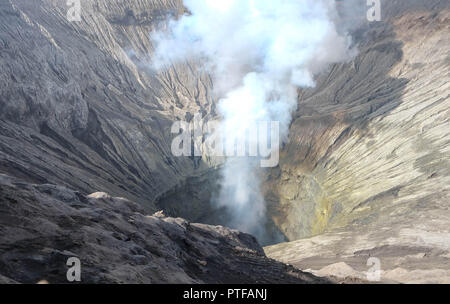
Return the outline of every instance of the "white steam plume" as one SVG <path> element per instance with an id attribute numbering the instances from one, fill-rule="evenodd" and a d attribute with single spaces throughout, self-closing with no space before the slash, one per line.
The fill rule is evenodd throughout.
<path id="1" fill-rule="evenodd" d="M 286 140 L 292 112 L 297 108 L 297 88 L 314 86 L 313 76 L 325 68 L 330 64 L 348 59 L 351 55 L 349 38 L 338 33 L 333 20 L 336 16 L 335 0 L 183 0 L 189 13 L 176 20 L 169 21 L 168 31 L 153 32 L 152 36 L 156 46 L 153 61 L 154 65 L 159 68 L 177 61 L 195 58 L 202 60 L 209 72 L 213 75 L 216 92 L 224 98 L 219 101 L 219 107 L 227 137 L 238 138 L 245 136 L 243 131 L 253 121 L 278 121 L 280 125 L 280 135 L 282 140 Z M 229 207 L 232 217 L 232 226 L 260 237 L 264 235 L 265 204 L 261 193 L 257 170 L 259 163 L 249 158 L 228 160 L 223 171 L 222 193 L 218 199 L 220 205 Z"/>

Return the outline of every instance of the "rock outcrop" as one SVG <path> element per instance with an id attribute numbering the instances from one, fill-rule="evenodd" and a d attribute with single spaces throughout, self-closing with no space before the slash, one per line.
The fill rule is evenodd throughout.
<path id="1" fill-rule="evenodd" d="M 170 218 L 159 212 L 152 216 L 145 216 L 145 211 L 137 204 L 122 198 L 116 198 L 104 193 L 95 193 L 88 196 L 61 186 L 46 184 L 34 185 L 0 174 L 0 261 L 0 283 L 36 283 L 42 281 L 50 283 L 68 283 L 66 275 L 69 268 L 66 264 L 69 258 L 76 257 L 81 261 L 81 283 L 289 283 L 326 283 L 330 282 L 268 258 L 253 236 L 223 227 L 190 223 L 180 218 Z"/>

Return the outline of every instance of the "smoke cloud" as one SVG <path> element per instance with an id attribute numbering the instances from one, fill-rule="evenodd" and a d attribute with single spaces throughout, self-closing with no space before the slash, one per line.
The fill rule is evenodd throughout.
<path id="1" fill-rule="evenodd" d="M 297 87 L 314 87 L 314 75 L 322 71 L 331 64 L 346 60 L 355 53 L 350 49 L 351 39 L 335 27 L 336 9 L 334 0 L 183 0 L 189 12 L 176 20 L 170 20 L 166 30 L 151 33 L 155 48 L 152 63 L 159 69 L 176 62 L 181 62 L 188 59 L 198 59 L 213 77 L 216 95 L 221 97 L 218 109 L 222 117 L 223 135 L 228 138 L 248 141 L 253 139 L 245 138 L 249 126 L 256 121 L 279 121 L 279 135 L 282 142 L 287 140 L 291 114 L 297 107 Z M 217 199 L 217 205 L 227 207 L 231 216 L 230 226 L 253 234 L 261 240 L 265 233 L 264 228 L 266 217 L 265 202 L 260 190 L 259 162 L 249 158 L 229 158 L 224 166 L 221 195 Z"/>

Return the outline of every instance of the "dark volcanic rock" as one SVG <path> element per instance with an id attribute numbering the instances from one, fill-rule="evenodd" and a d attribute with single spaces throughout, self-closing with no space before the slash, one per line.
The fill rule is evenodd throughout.
<path id="1" fill-rule="evenodd" d="M 263 251 L 253 236 L 222 227 L 190 223 L 180 218 L 169 218 L 160 213 L 153 216 L 146 216 L 140 206 L 123 198 L 115 198 L 103 193 L 96 193 L 87 197 L 77 192 L 55 185 L 32 185 L 9 177 L 5 175 L 0 175 L 0 283 L 36 283 L 44 280 L 50 283 L 67 283 L 66 275 L 68 268 L 65 264 L 70 257 L 78 257 L 81 262 L 81 275 L 82 283 L 324 283 L 328 282 L 266 257 Z"/>
<path id="2" fill-rule="evenodd" d="M 173 158 L 170 147 L 172 137 L 170 130 L 173 121 L 180 120 L 199 111 L 206 114 L 212 114 L 211 80 L 208 75 L 200 73 L 188 63 L 157 73 L 149 68 L 152 49 L 150 34 L 166 16 L 181 14 L 184 10 L 181 0 L 166 0 L 160 1 L 82 0 L 82 22 L 69 22 L 66 15 L 69 9 L 65 0 L 0 0 L 0 172 L 19 177 L 34 183 L 49 183 L 63 185 L 87 194 L 98 191 L 103 191 L 135 201 L 150 211 L 156 211 L 153 202 L 155 198 L 183 182 L 189 176 L 200 175 L 210 168 L 207 164 L 187 158 Z"/>

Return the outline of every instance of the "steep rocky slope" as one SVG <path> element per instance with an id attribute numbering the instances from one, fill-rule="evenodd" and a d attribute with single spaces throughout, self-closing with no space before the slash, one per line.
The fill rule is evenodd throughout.
<path id="1" fill-rule="evenodd" d="M 27 283 L 34 283 L 45 280 L 50 283 L 67 283 L 66 274 L 69 267 L 65 264 L 70 257 L 78 257 L 81 262 L 81 278 L 83 283 L 300 283 L 325 283 L 329 282 L 267 258 L 253 236 L 219 226 L 209 226 L 201 224 L 192 224 L 182 219 L 169 218 L 159 214 L 145 216 L 144 210 L 136 204 L 122 198 L 115 198 L 103 193 L 95 193 L 87 197 L 78 192 L 59 186 L 46 184 L 34 185 L 0 174 L 0 259 L 0 283 L 14 282 Z"/>
<path id="2" fill-rule="evenodd" d="M 179 184 L 189 176 L 200 175 L 209 167 L 192 158 L 174 158 L 170 150 L 170 128 L 174 120 L 186 120 L 199 111 L 206 115 L 213 111 L 209 89 L 211 82 L 208 76 L 200 74 L 189 62 L 158 74 L 150 70 L 148 58 L 151 53 L 150 32 L 166 15 L 177 15 L 184 11 L 181 1 L 121 1 L 82 1 L 82 22 L 69 22 L 66 17 L 69 7 L 64 0 L 7 0 L 0 3 L 0 171 L 38 183 L 51 183 L 69 186 L 88 194 L 100 190 L 137 201 L 149 210 L 155 210 L 153 202 L 158 196 Z"/>
<path id="3" fill-rule="evenodd" d="M 273 205 L 281 210 L 280 226 L 289 227 L 283 230 L 290 239 L 322 233 L 328 228 L 337 227 L 367 216 L 371 209 L 382 218 L 383 203 L 389 204 L 391 209 L 396 209 L 402 201 L 404 209 L 408 203 L 410 212 L 416 213 L 415 205 L 422 199 L 438 202 L 446 202 L 450 174 L 449 151 L 450 131 L 449 124 L 449 72 L 450 26 L 448 9 L 434 13 L 426 11 L 402 14 L 387 21 L 369 25 L 356 33 L 360 53 L 352 62 L 335 66 L 318 78 L 316 88 L 300 91 L 299 108 L 291 127 L 290 140 L 284 149 L 280 167 L 271 172 L 271 183 L 268 188 L 272 196 L 281 199 Z M 301 226 L 291 226 L 290 218 Z"/>
<path id="4" fill-rule="evenodd" d="M 402 282 L 449 282 L 450 278 L 450 97 L 450 56 L 450 15 L 448 1 L 437 2 L 440 6 L 406 8 L 397 12 L 387 10 L 383 22 L 371 24 L 357 32 L 360 52 L 356 59 L 347 64 L 337 65 L 320 77 L 316 88 L 302 91 L 300 95 L 298 113 L 292 125 L 290 143 L 285 147 L 280 168 L 272 172 L 267 187 L 275 222 L 290 240 L 317 236 L 312 238 L 267 248 L 266 252 L 271 256 L 304 268 L 310 268 L 328 274 L 341 270 L 344 275 L 365 271 L 369 268 L 366 264 L 368 257 L 379 257 L 384 278 Z"/>

